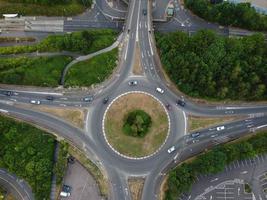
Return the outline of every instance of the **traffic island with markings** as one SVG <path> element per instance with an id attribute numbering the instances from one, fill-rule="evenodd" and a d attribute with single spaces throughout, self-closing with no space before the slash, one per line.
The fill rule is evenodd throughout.
<path id="1" fill-rule="evenodd" d="M 103 124 L 105 138 L 111 148 L 119 154 L 126 157 L 140 159 L 152 155 L 158 151 L 165 142 L 167 138 L 169 130 L 169 121 L 167 113 L 164 107 L 159 100 L 152 96 L 148 94 L 140 92 L 131 92 L 122 95 L 115 99 L 109 106 L 105 114 Z M 137 111 L 144 113 L 150 118 L 151 122 L 145 134 L 141 136 L 136 137 L 130 134 L 125 134 L 125 123 L 130 113 L 136 112 Z"/>

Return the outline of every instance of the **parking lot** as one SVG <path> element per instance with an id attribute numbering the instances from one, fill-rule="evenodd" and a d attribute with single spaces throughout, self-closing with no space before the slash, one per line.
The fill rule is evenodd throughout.
<path id="1" fill-rule="evenodd" d="M 267 200 L 267 155 L 259 155 L 254 158 L 240 161 L 236 161 L 225 167 L 225 171 L 215 175 L 211 175 L 197 176 L 196 181 L 192 187 L 191 193 L 186 194 L 182 195 L 181 200 L 205 200 L 203 199 L 212 200 Z M 245 191 L 245 183 L 250 190 L 251 188 L 251 193 Z"/>
<path id="2" fill-rule="evenodd" d="M 88 173 L 86 169 L 77 161 L 76 160 L 74 164 L 69 164 L 64 179 L 64 184 L 70 186 L 71 188 L 71 195 L 68 197 L 60 197 L 60 199 L 65 200 L 99 200 L 103 199 L 99 195 L 99 191 L 98 186 L 96 182 L 93 178 L 90 173 Z"/>

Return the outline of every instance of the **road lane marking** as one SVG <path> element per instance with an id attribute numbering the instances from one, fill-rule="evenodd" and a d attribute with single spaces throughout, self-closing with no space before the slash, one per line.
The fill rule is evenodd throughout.
<path id="1" fill-rule="evenodd" d="M 9 111 L 2 109 L 0 109 L 0 112 L 6 113 L 10 112 Z"/>

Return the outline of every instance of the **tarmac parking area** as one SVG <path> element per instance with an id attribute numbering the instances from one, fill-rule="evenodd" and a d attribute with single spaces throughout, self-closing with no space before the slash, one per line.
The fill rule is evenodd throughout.
<path id="1" fill-rule="evenodd" d="M 259 155 L 254 158 L 240 161 L 236 161 L 225 167 L 225 170 L 222 172 L 214 175 L 210 175 L 198 176 L 193 186 L 192 185 L 191 193 L 185 194 L 182 195 L 181 200 L 267 200 L 267 155 Z M 245 185 L 251 189 L 251 193 L 245 191 Z"/>

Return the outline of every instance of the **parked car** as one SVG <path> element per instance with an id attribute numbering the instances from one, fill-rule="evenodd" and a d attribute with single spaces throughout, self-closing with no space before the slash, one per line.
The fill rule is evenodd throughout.
<path id="1" fill-rule="evenodd" d="M 139 83 L 135 80 L 131 81 L 129 81 L 128 84 L 130 86 L 135 86 Z"/>
<path id="2" fill-rule="evenodd" d="M 219 131 L 224 130 L 226 128 L 224 126 L 220 126 L 216 128 L 218 132 Z"/>
<path id="3" fill-rule="evenodd" d="M 75 158 L 73 156 L 69 156 L 67 159 L 68 163 L 73 164 L 75 163 Z"/>
<path id="4" fill-rule="evenodd" d="M 103 104 L 107 104 L 109 100 L 109 97 L 107 97 L 103 99 Z"/>
<path id="5" fill-rule="evenodd" d="M 60 193 L 60 197 L 68 197 L 72 195 L 70 194 L 72 193 L 68 192 L 61 191 Z"/>
<path id="6" fill-rule="evenodd" d="M 93 96 L 87 96 L 82 99 L 82 100 L 86 102 L 92 102 L 93 100 Z"/>
<path id="7" fill-rule="evenodd" d="M 33 104 L 37 104 L 38 105 L 42 103 L 38 100 L 30 100 L 30 103 Z"/>
<path id="8" fill-rule="evenodd" d="M 176 105 L 178 105 L 183 107 L 187 104 L 182 100 L 178 99 L 176 102 Z"/>
<path id="9" fill-rule="evenodd" d="M 196 133 L 192 133 L 191 136 L 193 138 L 195 138 L 199 136 L 201 134 L 198 132 L 194 132 Z"/>
<path id="10" fill-rule="evenodd" d="M 158 87 L 157 86 L 156 91 L 162 94 L 164 93 L 164 90 L 162 88 Z"/>
<path id="11" fill-rule="evenodd" d="M 175 146 L 173 146 L 167 150 L 169 154 L 170 153 L 171 153 L 175 151 Z"/>
<path id="12" fill-rule="evenodd" d="M 72 188 L 70 187 L 72 186 L 66 185 L 64 184 L 62 188 L 62 191 L 68 193 L 70 193 Z"/>

